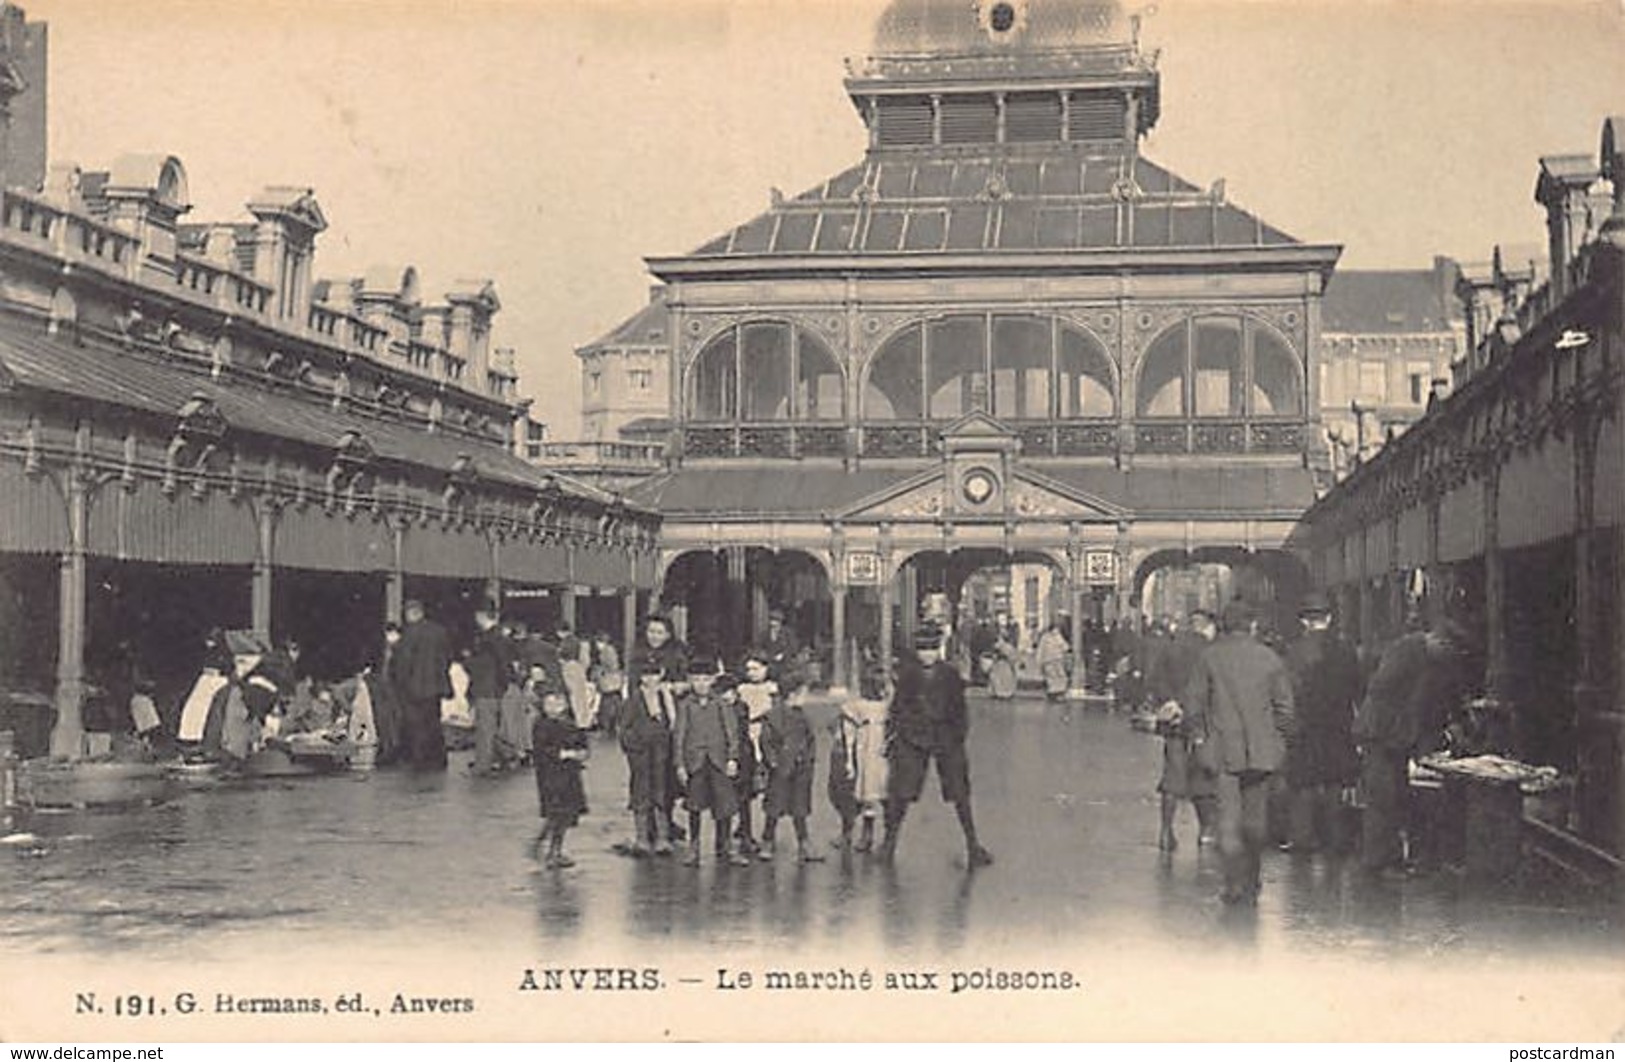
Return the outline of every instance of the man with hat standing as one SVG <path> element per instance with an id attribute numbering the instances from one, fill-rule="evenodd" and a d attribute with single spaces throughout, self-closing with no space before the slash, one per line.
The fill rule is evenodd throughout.
<path id="1" fill-rule="evenodd" d="M 1267 837 L 1267 805 L 1271 776 L 1281 768 L 1294 710 L 1293 689 L 1285 665 L 1275 653 L 1255 639 L 1253 608 L 1237 599 L 1226 606 L 1221 615 L 1222 634 L 1197 660 L 1183 701 L 1193 748 L 1210 745 L 1205 755 L 1217 768 L 1219 846 L 1224 866 L 1225 883 L 1222 898 L 1226 904 L 1255 905 L 1260 889 L 1261 854 Z"/>
<path id="2" fill-rule="evenodd" d="M 427 617 L 423 603 L 415 599 L 405 602 L 403 612 L 405 621 L 400 640 L 395 649 L 391 670 L 402 703 L 408 756 L 412 767 L 420 769 L 444 770 L 447 765 L 445 741 L 440 721 L 440 701 L 452 695 L 449 668 L 452 658 L 449 637 L 444 627 Z"/>
<path id="3" fill-rule="evenodd" d="M 894 859 L 901 827 L 910 804 L 921 796 L 928 767 L 934 759 L 944 801 L 954 805 L 965 839 L 968 870 L 992 864 L 994 858 L 979 842 L 973 818 L 967 751 L 968 719 L 964 682 L 958 670 L 943 659 L 942 631 L 927 624 L 916 635 L 915 653 L 899 661 L 892 705 L 887 717 L 889 774 L 884 837 L 879 855 L 887 863 Z"/>
<path id="4" fill-rule="evenodd" d="M 1353 785 L 1358 775 L 1358 760 L 1353 735 L 1354 711 L 1360 695 L 1361 671 L 1356 652 L 1332 630 L 1331 606 L 1322 592 L 1310 592 L 1297 612 L 1305 630 L 1287 652 L 1287 666 L 1292 677 L 1296 711 L 1286 764 L 1291 827 L 1291 849 L 1296 853 L 1307 853 L 1318 847 L 1336 847 L 1340 842 L 1334 815 L 1342 788 Z"/>

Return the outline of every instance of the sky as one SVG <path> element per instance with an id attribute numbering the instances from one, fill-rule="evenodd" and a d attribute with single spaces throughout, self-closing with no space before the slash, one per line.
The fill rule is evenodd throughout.
<path id="1" fill-rule="evenodd" d="M 265 184 L 313 187 L 331 226 L 318 240 L 317 275 L 355 276 L 375 264 L 416 264 L 430 296 L 465 278 L 492 278 L 502 301 L 495 340 L 518 349 L 522 388 L 556 439 L 574 436 L 581 385 L 573 350 L 607 332 L 647 300 L 646 256 L 684 253 L 768 208 L 772 188 L 795 194 L 859 160 L 866 134 L 842 87 L 844 57 L 866 55 L 883 0 L 268 0 L 250 4 L 172 0 L 26 0 L 28 16 L 50 23 L 50 155 L 94 169 L 129 151 L 178 155 L 189 173 L 193 222 L 246 218 L 243 204 Z M 1342 268 L 1425 267 L 1435 254 L 1486 260 L 1493 245 L 1539 246 L 1543 217 L 1531 198 L 1540 155 L 1597 152 L 1603 118 L 1625 111 L 1625 0 L 1156 0 L 1141 40 L 1161 52 L 1163 112 L 1144 153 L 1202 187 L 1224 177 L 1229 199 L 1303 240 L 1344 245 Z"/>

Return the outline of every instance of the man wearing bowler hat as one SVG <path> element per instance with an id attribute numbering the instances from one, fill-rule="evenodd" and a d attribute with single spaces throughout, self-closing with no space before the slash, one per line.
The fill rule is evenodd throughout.
<path id="1" fill-rule="evenodd" d="M 958 670 L 943 659 L 942 631 L 929 625 L 919 629 L 912 658 L 906 654 L 897 668 L 895 693 L 887 721 L 889 773 L 884 837 L 880 852 L 883 862 L 893 861 L 902 824 L 910 804 L 921 796 L 928 767 L 934 760 L 944 800 L 955 807 L 966 844 L 968 870 L 992 864 L 994 858 L 979 842 L 973 818 L 967 751 L 968 719 L 964 682 Z"/>

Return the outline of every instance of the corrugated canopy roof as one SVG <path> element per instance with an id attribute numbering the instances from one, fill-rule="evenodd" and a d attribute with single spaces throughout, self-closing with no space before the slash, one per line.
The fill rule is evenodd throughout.
<path id="1" fill-rule="evenodd" d="M 865 255 L 1244 247 L 1296 245 L 1299 241 L 1224 199 L 1222 193 L 1205 191 L 1143 157 L 1107 152 L 1093 154 L 1064 150 L 1029 156 L 1004 157 L 937 154 L 876 155 L 696 249 L 691 258 L 756 256 Z"/>
<path id="2" fill-rule="evenodd" d="M 0 329 L 0 382 L 88 402 L 173 417 L 196 395 L 212 401 L 233 431 L 294 441 L 326 449 L 335 448 L 349 431 L 360 434 L 380 458 L 445 472 L 464 454 L 472 458 L 481 477 L 517 487 L 541 488 L 551 482 L 577 497 L 606 502 L 614 498 L 610 493 L 540 470 L 502 447 L 447 433 L 431 433 L 415 426 L 366 416 L 355 410 L 338 410 L 303 397 L 256 386 L 246 381 L 222 382 L 182 365 L 161 362 L 142 352 L 103 347 L 81 346 L 9 324 Z"/>

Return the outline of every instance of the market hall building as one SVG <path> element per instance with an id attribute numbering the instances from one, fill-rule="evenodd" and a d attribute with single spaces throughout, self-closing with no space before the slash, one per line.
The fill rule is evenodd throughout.
<path id="1" fill-rule="evenodd" d="M 662 597 L 686 618 L 690 640 L 728 653 L 760 633 L 769 608 L 783 608 L 805 637 L 832 647 L 836 683 L 846 682 L 850 646 L 861 641 L 885 659 L 922 610 L 959 595 L 972 572 L 991 567 L 1047 571 L 1058 587 L 1044 621 L 1065 612 L 1080 652 L 1084 621 L 1129 614 L 1154 571 L 1199 560 L 1223 561 L 1250 575 L 1237 589 L 1291 610 L 1306 582 L 1303 565 L 1282 548 L 1298 516 L 1315 498 L 1311 464 L 1319 441 L 1316 363 L 1321 295 L 1341 248 L 1303 244 L 1228 200 L 1221 184 L 1202 190 L 1143 157 L 1140 140 L 1159 120 L 1159 70 L 1120 6 L 1101 0 L 895 0 L 878 21 L 872 57 L 850 63 L 846 87 L 870 140 L 859 163 L 685 255 L 648 260 L 665 289 L 671 347 L 671 468 L 628 493 L 662 515 Z"/>
<path id="2" fill-rule="evenodd" d="M 658 518 L 605 492 L 552 476 L 513 453 L 514 425 L 523 418 L 511 354 L 491 347 L 491 323 L 501 304 L 488 281 L 461 284 L 440 303 L 427 302 L 410 267 L 339 280 L 315 280 L 314 244 L 328 222 L 309 189 L 269 188 L 249 203 L 247 218 L 226 224 L 188 224 L 187 173 L 174 157 L 124 157 L 102 172 L 55 166 L 43 190 L 6 187 L 0 200 L 0 532 L 0 691 L 43 698 L 57 709 L 52 752 L 76 755 L 87 683 L 127 651 L 159 685 L 161 704 L 177 703 L 200 663 L 202 636 L 213 627 L 248 628 L 301 640 L 311 669 L 336 677 L 358 668 L 406 597 L 419 597 L 455 634 L 481 596 L 507 597 L 512 615 L 547 604 L 550 618 L 583 618 L 617 633 L 631 628 L 639 591 L 652 587 Z"/>

